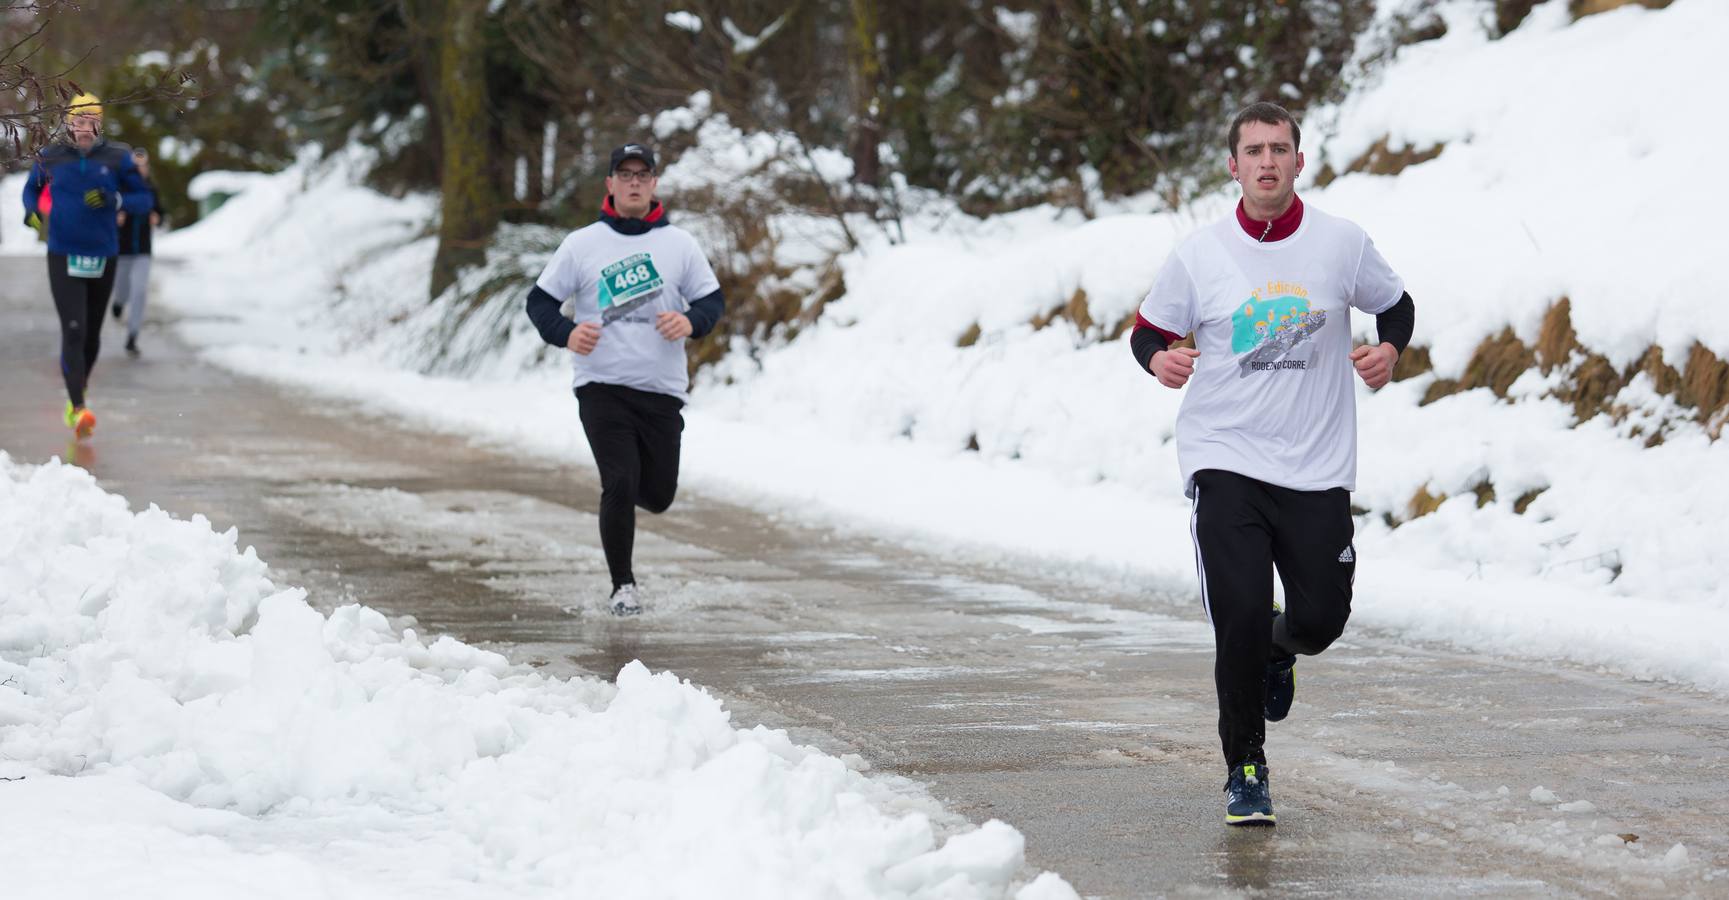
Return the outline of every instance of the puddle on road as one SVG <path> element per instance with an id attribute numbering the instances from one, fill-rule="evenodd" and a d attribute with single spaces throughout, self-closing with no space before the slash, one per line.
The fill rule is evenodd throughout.
<path id="1" fill-rule="evenodd" d="M 936 579 L 910 580 L 904 583 L 932 588 L 944 596 L 970 604 L 1017 610 L 992 616 L 993 620 L 1034 635 L 1060 634 L 1073 637 L 1089 648 L 1106 649 L 1163 648 L 1213 652 L 1214 642 L 1209 624 L 1101 603 L 1054 598 L 1019 585 L 975 580 L 945 575 Z"/>
<path id="2" fill-rule="evenodd" d="M 402 480 L 436 477 L 432 471 L 412 464 L 391 460 L 371 459 L 353 454 L 334 444 L 312 439 L 298 439 L 259 434 L 242 434 L 223 437 L 212 444 L 192 439 L 179 441 L 196 453 L 200 466 L 208 466 L 231 477 L 287 482 Z"/>

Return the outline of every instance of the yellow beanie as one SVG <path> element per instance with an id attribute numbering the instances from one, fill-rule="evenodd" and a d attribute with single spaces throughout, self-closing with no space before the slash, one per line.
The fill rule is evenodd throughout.
<path id="1" fill-rule="evenodd" d="M 80 93 L 70 101 L 67 112 L 68 117 L 83 115 L 93 116 L 100 120 L 103 116 L 100 98 L 90 93 Z"/>

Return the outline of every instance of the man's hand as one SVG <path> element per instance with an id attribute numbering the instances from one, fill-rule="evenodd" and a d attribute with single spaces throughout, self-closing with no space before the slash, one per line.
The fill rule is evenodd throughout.
<path id="1" fill-rule="evenodd" d="M 1353 350 L 1350 355 L 1358 375 L 1370 389 L 1377 390 L 1389 382 L 1399 354 L 1395 347 L 1387 342 L 1376 345 L 1362 345 Z"/>
<path id="2" fill-rule="evenodd" d="M 108 204 L 107 198 L 101 190 L 96 188 L 92 188 L 85 193 L 82 198 L 85 205 L 92 209 L 100 209 L 105 208 Z"/>
<path id="3" fill-rule="evenodd" d="M 674 341 L 689 337 L 692 333 L 693 327 L 687 316 L 681 313 L 666 311 L 657 314 L 656 325 L 657 330 L 662 337 L 669 341 Z"/>
<path id="4" fill-rule="evenodd" d="M 587 355 L 592 352 L 601 337 L 602 331 L 601 325 L 596 322 L 584 322 L 577 325 L 571 333 L 567 343 L 569 349 L 581 355 Z"/>
<path id="5" fill-rule="evenodd" d="M 122 227 L 126 224 L 127 218 L 127 214 L 123 209 L 117 213 L 116 219 L 117 225 L 122 226 Z"/>
<path id="6" fill-rule="evenodd" d="M 150 225 L 154 228 L 160 226 L 161 220 L 161 215 L 153 210 L 149 215 L 149 219 Z"/>
<path id="7" fill-rule="evenodd" d="M 1195 363 L 1200 354 L 1199 350 L 1183 347 L 1178 347 L 1156 352 L 1150 360 L 1149 369 L 1163 386 L 1175 389 L 1183 387 L 1192 375 Z"/>

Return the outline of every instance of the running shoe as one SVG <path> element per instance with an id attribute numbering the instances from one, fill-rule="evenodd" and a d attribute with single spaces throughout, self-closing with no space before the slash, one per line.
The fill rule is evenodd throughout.
<path id="1" fill-rule="evenodd" d="M 1235 826 L 1252 825 L 1274 825 L 1276 821 L 1270 797 L 1269 772 L 1264 764 L 1247 763 L 1234 768 L 1231 772 L 1225 788 L 1227 806 L 1225 818 L 1226 824 Z"/>
<path id="2" fill-rule="evenodd" d="M 615 586 L 609 605 L 609 611 L 615 616 L 631 616 L 641 614 L 642 608 L 636 587 L 633 583 Z"/>
<path id="3" fill-rule="evenodd" d="M 93 412 L 87 408 L 75 407 L 68 401 L 64 413 L 64 421 L 67 427 L 73 430 L 78 438 L 84 438 L 93 433 L 96 423 L 96 418 Z"/>

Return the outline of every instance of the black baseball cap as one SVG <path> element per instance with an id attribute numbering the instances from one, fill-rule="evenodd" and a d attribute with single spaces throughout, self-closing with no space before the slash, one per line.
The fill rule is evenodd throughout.
<path id="1" fill-rule="evenodd" d="M 638 143 L 629 143 L 612 150 L 610 158 L 609 175 L 616 171 L 622 162 L 629 159 L 636 159 L 642 162 L 652 171 L 656 168 L 656 160 L 653 152 L 646 145 Z"/>

